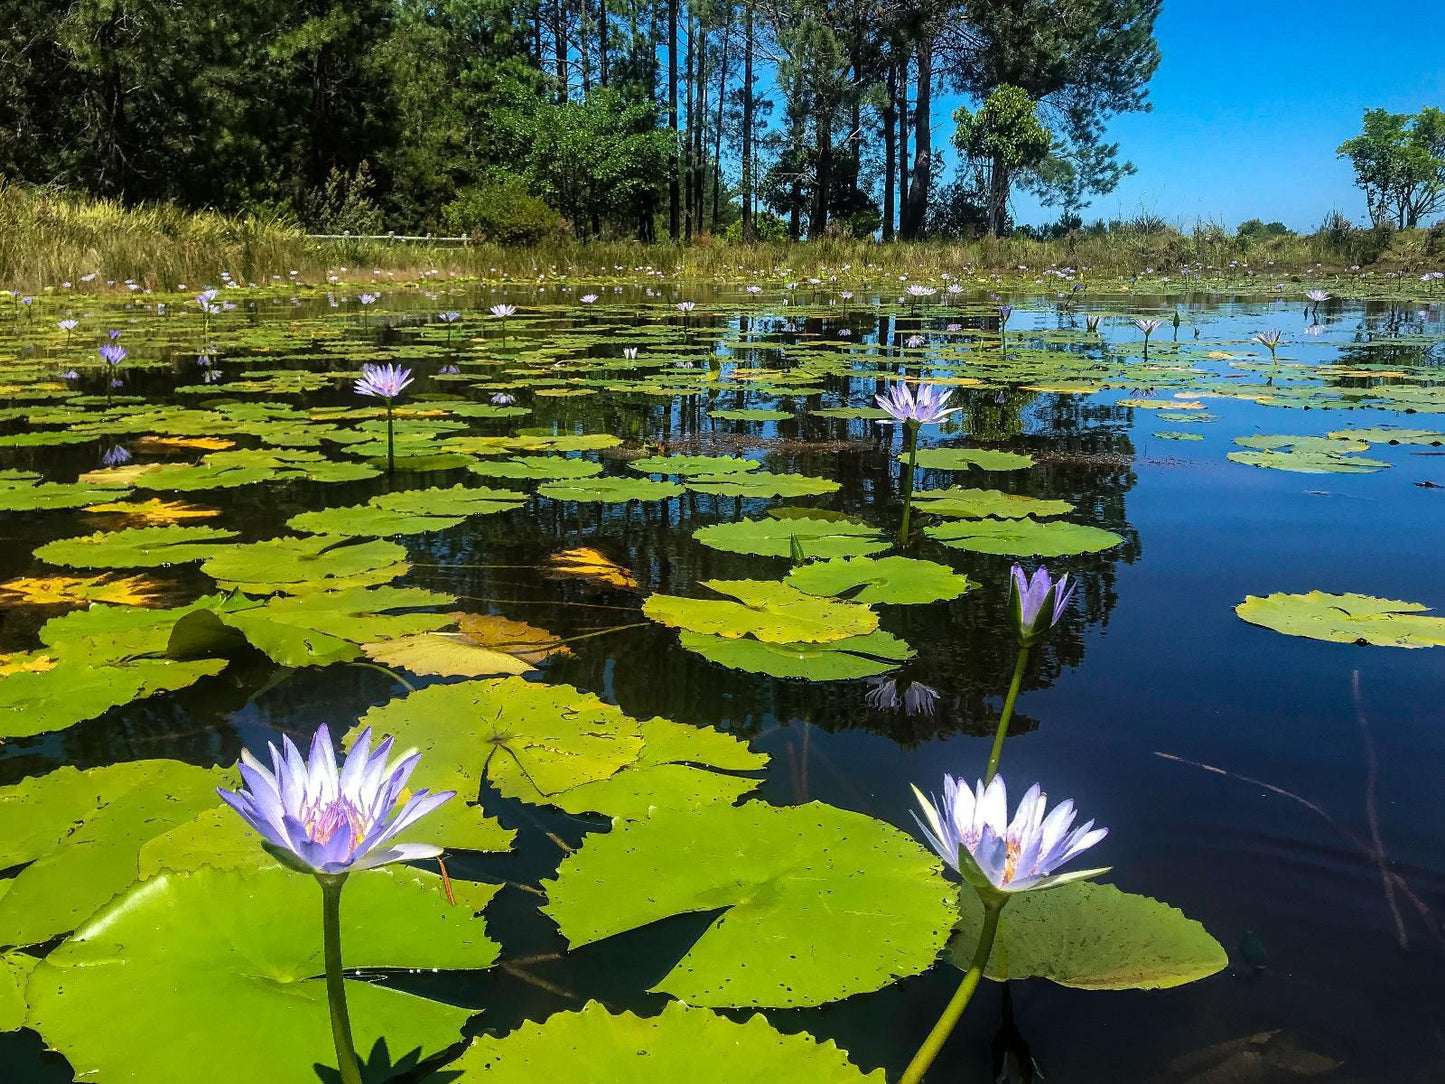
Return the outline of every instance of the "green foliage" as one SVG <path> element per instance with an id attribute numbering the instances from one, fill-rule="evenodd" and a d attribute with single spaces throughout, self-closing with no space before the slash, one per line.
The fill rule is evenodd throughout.
<path id="1" fill-rule="evenodd" d="M 542 200 L 530 194 L 523 179 L 514 175 L 501 174 L 484 183 L 463 189 L 442 208 L 442 226 L 448 233 L 466 235 L 505 245 L 535 245 L 557 234 L 563 227 L 562 217 Z"/>
<path id="2" fill-rule="evenodd" d="M 1413 229 L 1423 217 L 1445 206 L 1445 110 L 1427 106 L 1417 114 L 1391 113 L 1383 109 L 1371 109 L 1364 112 L 1362 133 L 1340 145 L 1336 154 L 1351 160 L 1358 186 L 1364 191 L 1372 221 L 1378 225 L 1389 222 L 1399 229 Z"/>
<path id="3" fill-rule="evenodd" d="M 1445 645 L 1445 618 L 1428 616 L 1429 607 L 1422 604 L 1355 594 L 1332 594 L 1316 590 L 1303 594 L 1279 593 L 1267 596 L 1249 596 L 1236 607 L 1236 613 L 1246 621 L 1289 635 L 1340 643 L 1369 644 L 1407 648 L 1420 648 Z"/>
<path id="4" fill-rule="evenodd" d="M 807 1034 L 783 1035 L 772 1028 L 760 1013 L 742 1023 L 673 1001 L 665 1005 L 660 1015 L 643 1019 L 630 1013 L 609 1014 L 603 1006 L 592 1001 L 577 1012 L 557 1013 L 542 1023 L 529 1022 L 503 1038 L 484 1036 L 476 1040 L 455 1064 L 462 1084 L 532 1084 L 539 1080 L 588 1080 L 594 1084 L 672 1084 L 683 1079 L 695 1084 L 770 1084 L 793 1080 L 821 1084 L 884 1084 L 883 1069 L 865 1076 L 830 1042 L 820 1043 Z"/>

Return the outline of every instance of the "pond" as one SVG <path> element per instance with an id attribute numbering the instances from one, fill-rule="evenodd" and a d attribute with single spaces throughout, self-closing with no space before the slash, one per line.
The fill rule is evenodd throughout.
<path id="1" fill-rule="evenodd" d="M 959 984 L 960 966 L 941 960 L 953 888 L 921 840 L 912 790 L 981 777 L 1019 650 L 1008 609 L 1010 566 L 1046 564 L 1078 585 L 1058 624 L 1028 652 L 1001 768 L 1016 798 L 1034 780 L 1110 832 L 1077 866 L 1111 866 L 1102 882 L 1179 908 L 1197 938 L 1137 984 L 1130 963 L 983 985 L 927 1079 L 1113 1081 L 1426 1080 L 1439 1070 L 1445 815 L 1435 773 L 1444 755 L 1445 569 L 1436 555 L 1445 527 L 1445 303 L 1428 295 L 1307 301 L 1297 288 L 1184 294 L 1166 280 L 1096 295 L 1016 290 L 1004 319 L 986 286 L 915 296 L 874 287 L 698 285 L 623 274 L 606 281 L 529 285 L 431 280 L 417 287 L 229 286 L 200 306 L 186 294 L 59 294 L 0 317 L 6 400 L 0 411 L 0 852 L 0 1041 L 8 1081 L 171 1080 L 168 1057 L 233 1059 L 228 1041 L 301 1014 L 307 1023 L 273 1047 L 277 1079 L 310 1079 L 331 1058 L 323 1000 L 267 1001 L 225 971 L 271 970 L 288 926 L 315 940 L 313 898 L 266 886 L 280 874 L 214 796 L 244 749 L 354 732 L 360 718 L 424 751 L 414 785 L 462 790 L 441 821 L 453 908 L 441 911 L 433 861 L 415 913 L 378 901 L 383 949 L 348 940 L 365 979 L 424 998 L 352 992 L 359 1042 L 383 1019 L 395 1062 L 470 1035 L 530 1035 L 538 1022 L 597 1001 L 612 1013 L 706 1012 L 836 1042 L 863 1074 L 898 1077 Z M 874 397 L 901 381 L 939 385 L 959 411 L 920 429 L 917 465 Z M 355 394 L 362 364 L 412 370 L 394 402 Z M 451 934 L 468 901 L 485 914 L 470 935 Z M 125 893 L 76 943 L 63 937 Z M 87 959 L 112 924 L 120 947 Z"/>

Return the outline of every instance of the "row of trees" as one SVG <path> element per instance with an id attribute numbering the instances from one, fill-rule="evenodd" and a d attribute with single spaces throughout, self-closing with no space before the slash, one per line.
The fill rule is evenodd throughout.
<path id="1" fill-rule="evenodd" d="M 0 31 L 0 174 L 12 180 L 70 185 L 129 201 L 162 200 L 232 211 L 263 205 L 289 208 L 314 228 L 474 228 L 515 240 L 556 226 L 559 212 L 579 235 L 692 236 L 731 228 L 748 237 L 781 230 L 795 237 L 840 230 L 914 239 L 941 230 L 1006 228 L 1009 189 L 1026 182 L 1067 219 L 1131 168 L 1102 137 L 1110 116 L 1147 107 L 1146 86 L 1159 60 L 1152 30 L 1161 0 L 240 0 L 213 6 L 172 0 L 8 0 Z M 942 91 L 962 92 L 979 107 L 960 111 L 955 141 L 964 162 L 953 184 L 942 184 L 932 105 Z"/>

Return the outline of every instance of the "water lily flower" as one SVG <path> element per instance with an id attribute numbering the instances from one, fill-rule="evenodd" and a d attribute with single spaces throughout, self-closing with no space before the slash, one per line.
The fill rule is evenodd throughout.
<path id="1" fill-rule="evenodd" d="M 590 305 L 598 300 L 598 296 L 590 293 L 580 297 L 579 299 L 582 304 Z"/>
<path id="2" fill-rule="evenodd" d="M 1077 584 L 1070 585 L 1068 573 L 1054 579 L 1042 564 L 1029 578 L 1019 564 L 1013 564 L 1011 574 L 1008 603 L 1009 615 L 1021 645 L 1028 646 L 1059 622 L 1071 600 Z"/>
<path id="3" fill-rule="evenodd" d="M 638 355 L 638 347 L 623 347 L 623 355 L 626 360 L 635 360 Z"/>
<path id="4" fill-rule="evenodd" d="M 111 366 L 118 366 L 128 355 L 128 351 L 112 337 L 111 341 L 102 344 L 98 349 L 98 353 L 102 360 Z"/>
<path id="5" fill-rule="evenodd" d="M 886 393 L 875 396 L 876 405 L 890 415 L 890 420 L 880 420 L 880 424 L 890 425 L 900 423 L 918 425 L 937 423 L 949 415 L 959 412 L 962 408 L 946 408 L 953 391 L 934 385 L 920 385 L 916 391 L 907 383 L 895 383 Z"/>
<path id="6" fill-rule="evenodd" d="M 396 862 L 439 856 L 443 848 L 426 844 L 393 844 L 395 836 L 454 796 L 454 791 L 431 793 L 422 788 L 401 801 L 406 784 L 421 755 L 411 750 L 388 763 L 394 741 L 388 737 L 372 752 L 370 727 L 362 731 L 339 771 L 328 728 L 322 724 L 313 739 L 307 761 L 288 737 L 283 739 L 283 752 L 270 745 L 271 769 L 243 750 L 240 772 L 245 785 L 238 793 L 218 787 L 219 796 L 264 838 L 267 851 L 292 869 L 319 874 L 345 874 Z"/>
<path id="7" fill-rule="evenodd" d="M 1094 828 L 1091 820 L 1073 829 L 1076 812 L 1072 801 L 1066 799 L 1047 812 L 1047 797 L 1038 783 L 1028 788 L 1011 821 L 1008 817 L 1007 792 L 1003 777 L 997 776 L 986 786 L 981 780 L 972 792 L 963 781 L 945 774 L 943 802 L 931 801 L 913 786 L 924 816 L 913 815 L 933 850 L 983 896 L 997 901 L 1019 892 L 1046 889 L 1101 874 L 1108 869 L 1094 869 L 1055 874 L 1055 870 L 1103 840 L 1109 834 L 1107 828 Z"/>
<path id="8" fill-rule="evenodd" d="M 461 371 L 460 366 L 454 363 L 449 363 L 441 366 L 438 370 L 438 375 L 460 375 Z"/>
<path id="9" fill-rule="evenodd" d="M 490 402 L 494 405 L 510 405 L 516 402 L 513 395 L 503 392 L 497 392 L 490 397 Z"/>
<path id="10" fill-rule="evenodd" d="M 1306 298 L 1316 305 L 1330 299 L 1331 295 L 1325 291 L 1320 289 L 1312 289 L 1306 292 Z"/>
<path id="11" fill-rule="evenodd" d="M 1097 333 L 1102 315 L 1096 314 L 1085 315 L 1086 330 L 1091 333 Z"/>
<path id="12" fill-rule="evenodd" d="M 78 327 L 78 320 L 68 318 L 58 322 L 59 329 L 66 331 L 67 335 Z"/>
<path id="13" fill-rule="evenodd" d="M 1252 338 L 1253 341 L 1265 346 L 1269 349 L 1273 362 L 1279 344 L 1282 338 L 1282 331 L 1275 329 L 1255 334 Z"/>
<path id="14" fill-rule="evenodd" d="M 68 370 L 59 374 L 60 379 L 70 381 L 76 380 L 80 378 L 80 374 L 74 370 Z"/>
<path id="15" fill-rule="evenodd" d="M 905 347 L 913 349 L 920 348 L 926 344 L 926 340 L 922 335 L 914 334 L 909 336 L 905 343 Z"/>
<path id="16" fill-rule="evenodd" d="M 755 295 L 762 291 L 762 287 L 755 285 L 750 285 L 745 288 L 747 293 Z"/>
<path id="17" fill-rule="evenodd" d="M 908 286 L 906 291 L 911 297 L 918 298 L 930 297 L 938 293 L 936 288 L 914 283 Z"/>
<path id="18" fill-rule="evenodd" d="M 127 449 L 122 446 L 115 446 L 107 451 L 100 460 L 105 467 L 117 467 L 129 463 L 133 458 Z"/>
<path id="19" fill-rule="evenodd" d="M 363 293 L 358 296 L 358 301 L 364 306 L 370 305 L 379 300 L 379 294 Z"/>
<path id="20" fill-rule="evenodd" d="M 362 376 L 355 383 L 356 394 L 382 398 L 389 401 L 394 398 L 412 382 L 411 370 L 402 368 L 399 364 L 364 364 L 361 370 Z"/>
<path id="21" fill-rule="evenodd" d="M 676 306 L 679 312 L 687 313 L 691 312 L 695 307 L 695 302 L 690 301 L 678 302 Z"/>
<path id="22" fill-rule="evenodd" d="M 1139 319 L 1135 321 L 1135 326 L 1145 334 L 1146 338 L 1162 325 L 1163 321 L 1155 319 Z"/>
<path id="23" fill-rule="evenodd" d="M 460 319 L 461 313 L 454 311 L 450 311 L 437 314 L 437 319 L 442 322 L 450 324 Z"/>
<path id="24" fill-rule="evenodd" d="M 1006 325 L 1013 311 L 1011 306 L 1007 304 L 998 305 L 998 310 L 1001 324 Z"/>

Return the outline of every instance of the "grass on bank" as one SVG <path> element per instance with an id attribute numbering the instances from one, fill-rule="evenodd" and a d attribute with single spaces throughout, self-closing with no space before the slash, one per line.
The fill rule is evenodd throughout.
<path id="1" fill-rule="evenodd" d="M 1120 223 L 1049 242 L 1024 238 L 886 245 L 843 237 L 812 242 L 736 244 L 705 239 L 690 246 L 557 240 L 530 249 L 483 244 L 449 247 L 381 241 L 313 241 L 293 223 L 276 216 L 188 212 L 165 204 L 127 207 L 115 201 L 0 182 L 0 287 L 32 294 L 95 274 L 94 288 L 128 279 L 155 291 L 217 283 L 222 269 L 243 281 L 259 283 L 293 273 L 314 284 L 335 273 L 344 281 L 369 280 L 374 268 L 408 279 L 430 272 L 515 280 L 558 275 L 616 277 L 645 266 L 689 279 L 742 282 L 756 276 L 806 277 L 874 265 L 883 273 L 937 281 L 942 272 L 1001 272 L 1012 278 L 1053 266 L 1086 269 L 1095 277 L 1175 272 L 1186 264 L 1228 271 L 1233 260 L 1269 277 L 1361 267 L 1412 272 L 1445 266 L 1445 229 L 1392 232 L 1353 228 L 1344 223 L 1318 233 L 1247 240 L 1205 222 L 1186 233 L 1154 219 Z"/>

